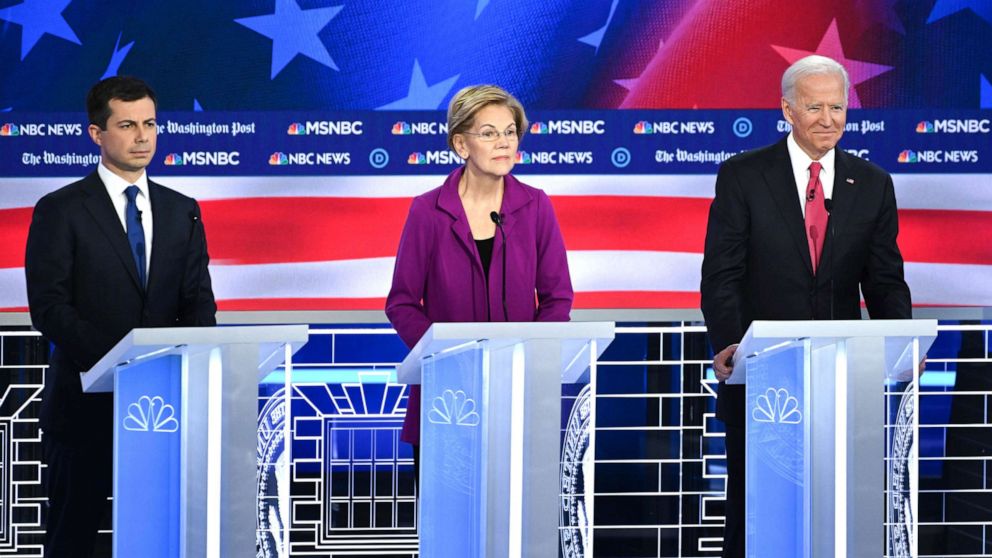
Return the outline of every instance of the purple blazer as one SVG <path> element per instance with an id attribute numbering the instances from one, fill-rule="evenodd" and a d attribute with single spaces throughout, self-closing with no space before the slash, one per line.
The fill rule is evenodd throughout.
<path id="1" fill-rule="evenodd" d="M 463 167 L 452 172 L 440 187 L 414 198 L 399 244 L 391 288 L 386 301 L 386 314 L 405 344 L 412 348 L 433 322 L 540 321 L 568 321 L 573 297 L 564 244 L 550 200 L 543 191 L 523 184 L 511 175 L 505 176 L 502 206 L 506 247 L 497 229 L 490 268 L 488 290 L 482 264 L 457 190 Z M 419 443 L 420 409 L 420 385 L 411 387 L 401 440 L 415 444 Z M 506 251 L 506 304 L 508 319 L 504 321 L 502 300 L 503 255 Z"/>

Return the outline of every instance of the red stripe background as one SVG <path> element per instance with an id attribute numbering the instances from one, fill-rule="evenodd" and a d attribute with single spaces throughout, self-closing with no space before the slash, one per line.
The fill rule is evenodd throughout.
<path id="1" fill-rule="evenodd" d="M 694 292 L 673 292 L 628 291 L 624 292 L 585 292 L 575 293 L 575 307 L 586 309 L 636 308 L 698 308 L 700 300 L 699 294 Z M 316 310 L 355 310 L 382 309 L 385 305 L 385 297 L 379 298 L 294 298 L 244 299 L 231 299 L 218 301 L 219 310 L 232 311 L 284 310 L 289 311 Z"/>
<path id="2" fill-rule="evenodd" d="M 201 202 L 211 255 L 216 264 L 249 264 L 324 261 L 394 256 L 410 201 L 406 198 L 250 198 L 205 201 Z M 632 196 L 557 196 L 554 202 L 568 250 L 636 250 L 702 253 L 709 200 L 700 198 Z M 900 244 L 906 261 L 992 265 L 992 212 L 978 211 L 909 209 L 900 211 Z M 0 209 L 0 268 L 22 268 L 31 208 Z"/>

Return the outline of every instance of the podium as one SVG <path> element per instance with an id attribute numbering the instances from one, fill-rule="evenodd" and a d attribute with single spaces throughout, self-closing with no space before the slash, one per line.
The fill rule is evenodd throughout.
<path id="1" fill-rule="evenodd" d="M 434 323 L 398 368 L 398 378 L 401 383 L 421 384 L 420 511 L 420 555 L 433 558 L 458 557 L 556 556 L 558 552 L 558 520 L 560 504 L 561 384 L 583 381 L 590 367 L 614 338 L 614 324 L 610 322 L 560 323 Z"/>
<path id="2" fill-rule="evenodd" d="M 114 427 L 113 556 L 170 557 L 254 556 L 256 551 L 256 506 L 258 382 L 304 344 L 308 340 L 307 325 L 284 326 L 133 329 L 89 371 L 81 374 L 83 392 L 114 392 L 115 421 Z"/>
<path id="3" fill-rule="evenodd" d="M 889 453 L 885 411 L 885 384 L 913 379 L 919 362 L 937 335 L 937 320 L 854 320 L 846 321 L 754 321 L 736 351 L 734 372 L 728 383 L 746 383 L 746 516 L 747 557 L 788 556 L 802 557 L 839 556 L 876 558 L 887 554 L 886 543 L 885 475 Z"/>

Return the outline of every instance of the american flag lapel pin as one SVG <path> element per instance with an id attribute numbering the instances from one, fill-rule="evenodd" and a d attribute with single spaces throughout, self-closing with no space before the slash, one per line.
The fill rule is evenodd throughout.
<path id="1" fill-rule="evenodd" d="M 855 180 L 852 178 L 848 178 L 847 177 L 846 182 L 850 184 L 854 184 Z"/>

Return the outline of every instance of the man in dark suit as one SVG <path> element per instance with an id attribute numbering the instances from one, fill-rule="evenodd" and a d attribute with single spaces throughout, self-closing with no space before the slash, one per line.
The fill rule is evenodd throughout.
<path id="1" fill-rule="evenodd" d="M 144 171 L 155 153 L 157 128 L 155 93 L 138 78 L 111 77 L 93 86 L 87 97 L 90 138 L 100 147 L 101 163 L 96 170 L 83 179 L 44 196 L 35 207 L 27 241 L 25 266 L 29 304 L 33 325 L 53 343 L 40 414 L 48 507 L 45 556 L 91 557 L 97 533 L 112 488 L 113 411 L 111 394 L 82 394 L 79 373 L 89 369 L 130 330 L 137 327 L 214 326 L 216 308 L 211 287 L 205 238 L 196 201 L 148 180 Z"/>
<path id="2" fill-rule="evenodd" d="M 735 156 L 720 166 L 708 223 L 701 282 L 702 310 L 715 352 L 714 371 L 720 382 L 716 416 L 725 423 L 728 477 L 724 557 L 744 557 L 745 525 L 745 406 L 744 385 L 725 385 L 732 371 L 732 359 L 737 344 L 753 320 L 860 319 L 859 287 L 871 318 L 896 319 L 911 318 L 911 294 L 903 276 L 903 261 L 896 242 L 898 230 L 896 201 L 891 177 L 881 168 L 836 148 L 845 128 L 849 79 L 842 65 L 828 58 L 812 55 L 794 63 L 783 75 L 781 104 L 784 116 L 793 128 L 789 136 L 772 145 Z"/>

